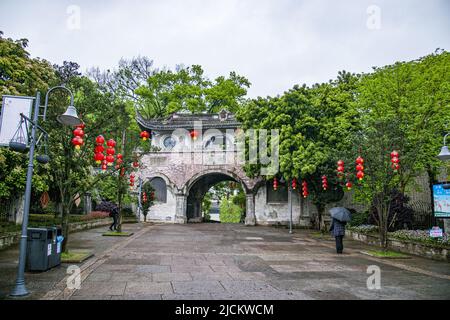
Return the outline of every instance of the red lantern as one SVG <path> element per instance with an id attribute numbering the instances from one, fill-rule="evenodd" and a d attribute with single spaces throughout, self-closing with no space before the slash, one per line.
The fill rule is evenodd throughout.
<path id="1" fill-rule="evenodd" d="M 198 131 L 194 130 L 193 129 L 190 133 L 190 135 L 193 141 L 194 139 L 194 141 L 197 140 L 199 134 Z"/>
<path id="2" fill-rule="evenodd" d="M 107 169 L 107 160 L 106 159 L 102 161 L 102 166 L 101 167 L 102 171 L 106 171 Z"/>
<path id="3" fill-rule="evenodd" d="M 143 141 L 145 141 L 150 138 L 150 133 L 147 131 L 143 131 L 140 133 L 140 137 L 141 137 Z"/>
<path id="4" fill-rule="evenodd" d="M 302 194 L 305 199 L 309 194 L 308 189 L 308 185 L 306 181 L 303 181 L 302 184 Z"/>
<path id="5" fill-rule="evenodd" d="M 363 165 L 364 161 L 364 160 L 361 156 L 358 156 L 357 160 L 356 158 L 356 164 L 358 164 Z"/>
<path id="6" fill-rule="evenodd" d="M 337 174 L 339 179 L 342 179 L 344 175 L 345 168 L 344 165 L 344 161 L 340 160 L 338 161 L 337 162 Z"/>
<path id="7" fill-rule="evenodd" d="M 122 159 L 118 158 L 117 157 L 116 163 L 118 166 L 122 165 L 123 161 Z"/>
<path id="8" fill-rule="evenodd" d="M 133 167 L 138 168 L 139 166 L 139 162 L 135 161 L 133 163 Z"/>
<path id="9" fill-rule="evenodd" d="M 292 183 L 292 189 L 295 190 L 296 190 L 297 186 L 297 182 L 296 178 L 293 178 Z"/>
<path id="10" fill-rule="evenodd" d="M 95 160 L 97 164 L 101 164 L 105 157 L 103 154 L 104 153 L 96 153 L 94 157 Z"/>
<path id="11" fill-rule="evenodd" d="M 99 145 L 103 145 L 105 141 L 104 137 L 101 135 L 100 135 L 96 137 L 96 144 Z"/>
<path id="12" fill-rule="evenodd" d="M 146 203 L 147 201 L 147 196 L 146 192 L 143 192 L 142 199 L 143 203 Z"/>
<path id="13" fill-rule="evenodd" d="M 114 161 L 114 156 L 112 155 L 107 155 L 106 158 L 107 164 L 108 166 L 112 166 L 112 165 Z"/>
<path id="14" fill-rule="evenodd" d="M 150 193 L 150 199 L 153 201 L 155 197 L 155 195 L 153 191 Z"/>
<path id="15" fill-rule="evenodd" d="M 119 159 L 123 160 L 123 155 L 120 153 L 117 154 L 117 159 Z"/>
<path id="16" fill-rule="evenodd" d="M 82 144 L 83 144 L 83 139 L 81 137 L 77 136 L 72 139 L 72 143 L 78 151 L 80 149 Z"/>
<path id="17" fill-rule="evenodd" d="M 322 186 L 323 190 L 327 190 L 328 188 L 328 182 L 327 177 L 328 176 L 324 175 L 322 177 Z"/>
<path id="18" fill-rule="evenodd" d="M 107 155 L 114 155 L 115 153 L 115 149 L 111 147 L 108 147 L 106 151 Z"/>
<path id="19" fill-rule="evenodd" d="M 107 146 L 111 148 L 113 148 L 117 145 L 116 144 L 115 140 L 111 139 L 107 141 Z"/>
<path id="20" fill-rule="evenodd" d="M 347 190 L 351 191 L 349 190 L 351 190 L 353 185 L 352 184 L 350 181 L 346 183 Z"/>
<path id="21" fill-rule="evenodd" d="M 337 170 L 339 173 L 343 173 L 345 170 L 346 169 L 342 166 L 339 166 L 337 169 Z"/>
<path id="22" fill-rule="evenodd" d="M 276 177 L 275 177 L 273 181 L 273 190 L 275 190 L 276 191 L 278 187 L 278 181 Z"/>
<path id="23" fill-rule="evenodd" d="M 356 167 L 356 171 L 364 171 L 364 166 L 360 164 L 357 164 Z"/>
<path id="24" fill-rule="evenodd" d="M 364 177 L 364 172 L 362 171 L 358 171 L 356 175 L 356 177 L 359 178 L 357 179 L 361 181 Z"/>
<path id="25" fill-rule="evenodd" d="M 73 131 L 74 136 L 78 136 L 82 138 L 84 137 L 84 131 L 80 128 L 78 127 L 74 130 Z"/>
<path id="26" fill-rule="evenodd" d="M 105 149 L 104 149 L 103 145 L 97 145 L 95 148 L 95 153 L 103 153 Z"/>
<path id="27" fill-rule="evenodd" d="M 391 159 L 391 167 L 396 174 L 400 168 L 399 161 L 400 163 L 399 154 L 396 150 L 392 151 L 390 155 Z"/>
<path id="28" fill-rule="evenodd" d="M 344 161 L 340 160 L 338 160 L 337 165 L 339 167 L 344 167 Z"/>

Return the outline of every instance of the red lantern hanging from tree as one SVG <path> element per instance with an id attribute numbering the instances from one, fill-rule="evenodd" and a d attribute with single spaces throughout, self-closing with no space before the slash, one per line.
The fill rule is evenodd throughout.
<path id="1" fill-rule="evenodd" d="M 76 136 L 71 140 L 73 141 L 71 141 L 73 145 L 74 145 L 77 150 L 79 150 L 83 144 L 84 142 L 82 138 L 78 136 Z"/>
<path id="2" fill-rule="evenodd" d="M 194 130 L 193 129 L 190 133 L 190 135 L 192 139 L 193 141 L 194 139 L 194 141 L 198 139 L 198 135 L 199 135 L 198 131 Z"/>
<path id="3" fill-rule="evenodd" d="M 356 176 L 360 182 L 364 177 L 364 168 L 363 163 L 364 165 L 364 159 L 360 156 L 358 156 L 356 160 L 356 169 L 357 173 Z"/>
<path id="4" fill-rule="evenodd" d="M 133 187 L 134 185 L 134 181 L 135 177 L 132 173 L 130 176 L 130 187 Z"/>
<path id="5" fill-rule="evenodd" d="M 115 149 L 111 147 L 108 147 L 106 151 L 107 155 L 114 155 L 115 153 Z"/>
<path id="6" fill-rule="evenodd" d="M 133 167 L 138 168 L 139 166 L 139 162 L 138 161 L 134 161 L 133 163 Z"/>
<path id="7" fill-rule="evenodd" d="M 99 147 L 99 145 L 103 145 L 105 141 L 105 138 L 101 135 L 100 135 L 96 137 L 96 143 Z"/>
<path id="8" fill-rule="evenodd" d="M 342 179 L 344 175 L 345 168 L 344 165 L 344 161 L 340 160 L 337 163 L 337 175 L 339 179 Z"/>
<path id="9" fill-rule="evenodd" d="M 150 133 L 147 131 L 142 131 L 140 134 L 141 139 L 144 141 L 148 140 L 150 137 Z"/>
<path id="10" fill-rule="evenodd" d="M 103 153 L 104 151 L 105 150 L 103 145 L 96 145 L 94 151 L 95 149 L 95 153 Z"/>
<path id="11" fill-rule="evenodd" d="M 102 171 L 106 171 L 107 169 L 107 163 L 106 159 L 102 161 L 102 166 L 101 167 Z"/>
<path id="12" fill-rule="evenodd" d="M 390 155 L 391 157 L 391 168 L 393 169 L 394 173 L 397 173 L 400 168 L 399 161 L 400 163 L 399 154 L 396 150 L 392 151 Z"/>
<path id="13" fill-rule="evenodd" d="M 273 182 L 273 190 L 275 190 L 275 192 L 278 188 L 278 181 L 276 177 L 274 177 Z"/>
<path id="14" fill-rule="evenodd" d="M 353 185 L 349 180 L 346 184 L 347 189 L 349 192 L 352 188 Z"/>
<path id="15" fill-rule="evenodd" d="M 114 161 L 114 156 L 112 155 L 107 155 L 106 158 L 107 164 L 108 166 L 112 166 Z"/>
<path id="16" fill-rule="evenodd" d="M 78 136 L 82 138 L 84 137 L 84 133 L 83 129 L 82 129 L 79 127 L 78 127 L 74 130 L 73 131 L 74 136 Z"/>
<path id="17" fill-rule="evenodd" d="M 97 164 L 101 164 L 102 162 L 105 158 L 104 154 L 102 153 L 96 153 L 94 157 L 94 159 Z"/>
<path id="18" fill-rule="evenodd" d="M 325 192 L 328 188 L 328 180 L 326 175 L 324 175 L 321 177 L 322 181 L 322 187 L 324 191 L 325 189 Z"/>
<path id="19" fill-rule="evenodd" d="M 297 186 L 297 179 L 294 177 L 292 180 L 292 184 L 291 185 L 293 190 L 296 190 Z"/>
<path id="20" fill-rule="evenodd" d="M 142 197 L 142 202 L 145 203 L 146 203 L 148 199 L 147 200 L 147 195 L 145 191 L 144 190 Z"/>
<path id="21" fill-rule="evenodd" d="M 304 180 L 302 183 L 302 194 L 305 199 L 309 194 L 308 189 L 308 185 L 306 181 Z"/>
<path id="22" fill-rule="evenodd" d="M 111 148 L 114 148 L 116 145 L 116 143 L 114 139 L 109 139 L 107 142 L 107 146 Z"/>

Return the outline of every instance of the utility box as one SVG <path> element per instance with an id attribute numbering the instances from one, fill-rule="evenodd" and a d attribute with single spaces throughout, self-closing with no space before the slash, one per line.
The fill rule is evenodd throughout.
<path id="1" fill-rule="evenodd" d="M 61 251 L 63 238 L 62 235 L 62 231 L 61 227 L 51 227 L 47 229 L 51 229 L 53 231 L 52 244 L 52 251 L 50 256 L 49 257 L 49 268 L 52 268 L 61 264 Z"/>
<path id="2" fill-rule="evenodd" d="M 50 267 L 50 257 L 53 251 L 53 238 L 55 237 L 53 228 L 28 228 L 27 233 L 27 252 L 26 267 L 28 271 L 47 271 Z"/>

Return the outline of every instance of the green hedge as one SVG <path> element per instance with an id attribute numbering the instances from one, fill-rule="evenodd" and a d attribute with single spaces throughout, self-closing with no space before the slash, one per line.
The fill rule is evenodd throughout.
<path id="1" fill-rule="evenodd" d="M 243 211 L 238 205 L 234 204 L 231 200 L 223 199 L 220 204 L 220 221 L 223 223 L 239 223 L 241 220 L 241 218 Z"/>

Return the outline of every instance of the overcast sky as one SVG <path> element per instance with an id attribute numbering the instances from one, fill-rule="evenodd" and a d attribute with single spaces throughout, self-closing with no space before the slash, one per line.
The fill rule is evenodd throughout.
<path id="1" fill-rule="evenodd" d="M 144 55 L 154 60 L 155 66 L 172 68 L 177 64 L 201 64 L 210 79 L 234 71 L 248 78 L 252 84 L 249 97 L 281 94 L 296 84 L 323 82 L 335 77 L 338 71 L 367 72 L 374 66 L 386 65 L 399 60 L 410 60 L 431 53 L 438 47 L 450 50 L 450 0 L 371 1 L 361 0 L 349 1 L 253 0 L 166 0 L 162 1 L 126 0 L 65 1 L 23 0 L 0 0 L 0 28 L 8 38 L 28 38 L 30 42 L 29 51 L 33 57 L 41 57 L 59 65 L 65 60 L 78 62 L 84 71 L 93 66 L 98 66 L 103 69 L 114 69 L 120 58 Z"/>

